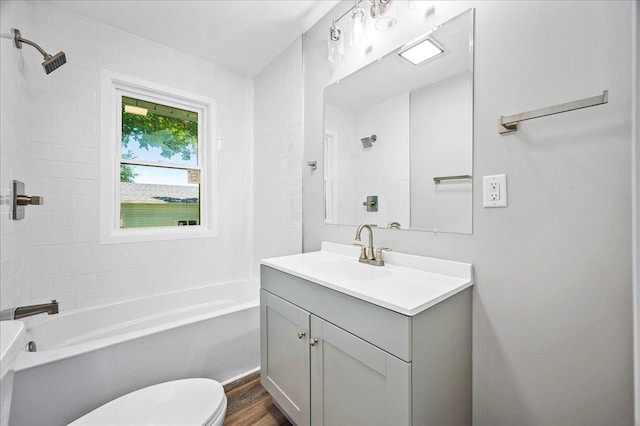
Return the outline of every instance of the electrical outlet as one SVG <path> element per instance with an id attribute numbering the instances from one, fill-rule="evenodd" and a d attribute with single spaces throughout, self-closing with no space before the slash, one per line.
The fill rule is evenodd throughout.
<path id="1" fill-rule="evenodd" d="M 501 174 L 499 175 L 483 176 L 483 206 L 487 208 L 498 207 L 507 207 L 507 197 L 506 174 Z"/>
<path id="2" fill-rule="evenodd" d="M 496 180 L 492 180 L 490 181 L 489 182 L 489 200 L 492 201 L 499 201 L 500 199 L 500 186 L 498 181 Z"/>

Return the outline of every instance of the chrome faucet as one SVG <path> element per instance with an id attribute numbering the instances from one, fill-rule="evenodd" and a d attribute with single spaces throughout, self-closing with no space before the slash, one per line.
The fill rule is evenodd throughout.
<path id="1" fill-rule="evenodd" d="M 379 248 L 374 251 L 373 240 L 373 231 L 370 225 L 366 224 L 362 224 L 358 227 L 355 238 L 355 241 L 361 241 L 361 233 L 363 229 L 367 229 L 369 232 L 369 236 L 368 247 L 361 244 L 354 244 L 361 247 L 361 252 L 359 262 L 379 266 L 384 266 L 384 261 L 382 257 L 382 251 L 392 251 L 388 248 Z"/>
<path id="2" fill-rule="evenodd" d="M 52 300 L 51 303 L 32 305 L 14 308 L 5 309 L 0 312 L 0 320 L 15 320 L 26 317 L 42 313 L 47 313 L 48 315 L 55 314 L 59 313 L 59 305 L 56 300 Z"/>

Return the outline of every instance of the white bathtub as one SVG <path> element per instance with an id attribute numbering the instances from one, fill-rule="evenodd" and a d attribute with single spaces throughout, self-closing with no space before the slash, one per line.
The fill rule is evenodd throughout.
<path id="1" fill-rule="evenodd" d="M 105 403 L 129 392 L 148 386 L 170 380 L 193 377 L 209 377 L 224 383 L 259 369 L 259 284 L 254 281 L 225 283 L 88 308 L 72 310 L 49 316 L 43 314 L 29 318 L 27 322 L 27 341 L 36 341 L 38 352 L 21 352 L 17 359 L 10 419 L 10 425 L 64 425 Z"/>

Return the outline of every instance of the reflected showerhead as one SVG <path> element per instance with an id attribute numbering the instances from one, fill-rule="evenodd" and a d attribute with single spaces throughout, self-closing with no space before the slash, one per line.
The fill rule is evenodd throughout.
<path id="1" fill-rule="evenodd" d="M 52 56 L 45 51 L 38 45 L 30 40 L 24 39 L 21 36 L 21 32 L 17 29 L 13 29 L 14 39 L 14 44 L 18 49 L 22 49 L 22 44 L 25 43 L 34 47 L 42 54 L 45 60 L 42 65 L 47 75 L 61 66 L 66 63 L 66 56 L 64 52 L 60 52 Z"/>
<path id="2" fill-rule="evenodd" d="M 362 137 L 361 142 L 364 148 L 368 148 L 372 147 L 373 141 L 374 143 L 377 139 L 377 137 L 375 134 L 368 137 L 363 138 Z"/>

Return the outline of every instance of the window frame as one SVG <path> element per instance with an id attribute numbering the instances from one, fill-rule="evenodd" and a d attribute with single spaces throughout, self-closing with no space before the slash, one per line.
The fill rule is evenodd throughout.
<path id="1" fill-rule="evenodd" d="M 156 83 L 109 71 L 101 70 L 101 90 L 100 205 L 100 243 L 105 244 L 213 237 L 218 234 L 218 201 L 216 172 L 217 158 L 217 150 L 214 143 L 216 132 L 217 103 L 215 99 L 191 93 Z M 169 163 L 165 166 L 154 162 L 127 160 L 127 164 L 134 164 L 165 167 L 176 169 L 200 169 L 200 225 L 120 228 L 120 171 L 121 159 L 122 109 L 122 96 L 126 96 L 158 103 L 192 111 L 198 112 L 198 166 L 191 166 Z"/>

